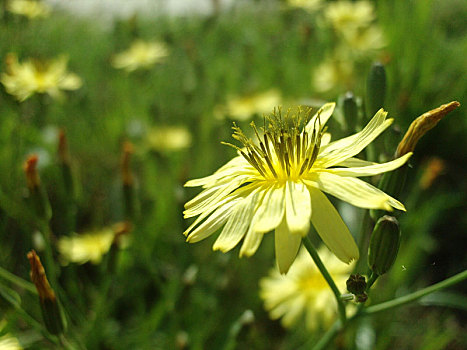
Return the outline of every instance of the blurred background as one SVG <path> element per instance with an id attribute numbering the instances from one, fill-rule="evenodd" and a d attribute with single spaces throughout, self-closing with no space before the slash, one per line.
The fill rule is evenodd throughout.
<path id="1" fill-rule="evenodd" d="M 466 269 L 465 236 L 467 225 L 467 121 L 463 102 L 466 92 L 467 2 L 459 0 L 316 1 L 69 1 L 51 0 L 37 3 L 1 0 L 0 35 L 0 268 L 29 281 L 28 251 L 35 248 L 41 258 L 45 254 L 44 227 L 37 223 L 23 163 L 35 153 L 41 186 L 50 204 L 48 220 L 58 281 L 55 287 L 68 315 L 70 340 L 79 349 L 305 349 L 322 335 L 327 326 L 322 323 L 310 331 L 302 321 L 287 329 L 277 320 L 271 320 L 258 293 L 260 281 L 274 265 L 273 235 L 266 237 L 254 257 L 238 259 L 238 248 L 226 254 L 211 251 L 216 235 L 197 244 L 187 244 L 182 233 L 192 221 L 183 219 L 183 205 L 201 190 L 182 187 L 187 180 L 210 175 L 236 154 L 220 141 L 232 142 L 230 135 L 233 120 L 245 130 L 253 119 L 261 126 L 263 113 L 270 113 L 274 107 L 303 104 L 318 107 L 329 101 L 338 101 L 337 111 L 328 125 L 334 139 L 359 131 L 374 113 L 375 97 L 396 121 L 377 143 L 378 153 L 366 155 L 376 161 L 388 160 L 411 122 L 422 113 L 457 99 L 462 106 L 447 116 L 420 141 L 413 156 L 405 189 L 400 198 L 408 212 L 400 216 L 402 241 L 399 255 L 390 273 L 379 280 L 370 298 L 374 304 L 433 284 Z M 467 348 L 466 315 L 467 303 L 464 283 L 405 307 L 358 320 L 332 346 L 341 349 L 463 349 Z M 37 297 L 1 274 L 0 279 L 0 333 L 14 336 L 24 348 L 46 349 L 55 347 L 38 325 L 27 321 L 22 310 L 39 322 L 41 318 Z M 131 229 L 119 247 L 115 267 L 107 254 L 111 241 L 101 238 L 123 221 L 131 221 Z M 352 232 L 357 236 L 363 212 L 336 202 Z M 373 63 L 385 71 L 386 91 L 368 89 L 368 77 Z M 342 113 L 342 100 L 353 97 L 360 111 L 352 121 Z M 91 236 L 77 249 L 70 237 Z M 87 248 L 96 256 L 86 257 Z"/>

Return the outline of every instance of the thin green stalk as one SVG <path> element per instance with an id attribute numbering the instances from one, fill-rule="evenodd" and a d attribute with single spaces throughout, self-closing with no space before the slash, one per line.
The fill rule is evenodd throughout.
<path id="1" fill-rule="evenodd" d="M 359 234 L 358 239 L 358 247 L 361 252 L 367 252 L 368 237 L 370 230 L 371 219 L 370 215 L 369 210 L 365 210 L 364 215 L 362 220 Z M 366 256 L 361 256 L 357 262 L 354 271 L 357 272 L 361 271 L 364 269 L 366 262 Z"/>
<path id="2" fill-rule="evenodd" d="M 401 297 L 365 308 L 360 309 L 355 315 L 351 317 L 343 324 L 339 319 L 331 326 L 317 344 L 311 349 L 316 350 L 322 350 L 327 348 L 329 344 L 338 334 L 342 330 L 352 321 L 357 318 L 364 316 L 372 315 L 382 311 L 385 311 L 417 300 L 429 294 L 451 286 L 461 282 L 467 279 L 467 269 L 447 279 L 428 287 Z M 302 349 L 309 348 L 309 344 L 305 344 Z"/>
<path id="3" fill-rule="evenodd" d="M 467 279 L 467 270 L 463 271 L 447 279 L 425 288 L 410 294 L 389 301 L 374 305 L 364 309 L 360 314 L 361 316 L 374 314 L 383 311 L 397 307 L 411 302 L 421 298 L 429 294 L 434 292 L 451 286 L 461 282 Z M 360 315 L 356 314 L 355 317 Z"/>
<path id="4" fill-rule="evenodd" d="M 334 339 L 343 327 L 343 322 L 342 324 L 341 320 L 337 320 L 328 330 L 325 334 L 320 340 L 312 349 L 313 350 L 321 350 L 327 348 L 328 344 Z M 308 349 L 309 347 L 304 345 L 303 349 Z"/>
<path id="5" fill-rule="evenodd" d="M 304 244 L 316 265 L 327 282 L 334 294 L 337 302 L 339 314 L 342 322 L 345 323 L 346 317 L 345 306 L 341 298 L 341 294 L 335 283 L 333 279 L 322 262 L 317 252 L 308 236 L 303 238 Z"/>
<path id="6" fill-rule="evenodd" d="M 15 275 L 1 267 L 0 268 L 0 277 L 16 285 L 17 286 L 22 288 L 36 295 L 38 294 L 34 284 L 31 283 Z"/>

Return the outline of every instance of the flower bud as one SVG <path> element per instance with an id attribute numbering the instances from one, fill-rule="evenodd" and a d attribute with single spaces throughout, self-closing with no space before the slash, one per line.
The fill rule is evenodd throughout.
<path id="1" fill-rule="evenodd" d="M 383 64 L 379 62 L 375 62 L 372 66 L 369 73 L 367 80 L 366 107 L 368 117 L 369 116 L 373 116 L 378 110 L 384 106 L 384 102 L 386 93 L 386 76 L 385 69 Z"/>
<path id="2" fill-rule="evenodd" d="M 31 267 L 30 277 L 36 288 L 39 295 L 41 309 L 44 322 L 46 328 L 50 333 L 55 335 L 63 333 L 65 328 L 65 322 L 57 301 L 56 296 L 47 279 L 44 268 L 34 249 L 27 254 Z"/>
<path id="3" fill-rule="evenodd" d="M 52 216 L 52 211 L 49 200 L 45 191 L 40 183 L 40 179 L 39 174 L 37 170 L 38 156 L 34 154 L 34 155 L 29 156 L 24 164 L 24 170 L 26 178 L 28 190 L 29 190 L 29 199 L 31 203 L 33 209 L 38 217 L 42 218 L 40 219 L 50 220 Z"/>
<path id="4" fill-rule="evenodd" d="M 370 241 L 369 249 L 368 264 L 372 271 L 378 275 L 382 275 L 390 269 L 396 258 L 398 253 L 400 242 L 400 228 L 397 219 L 391 216 L 385 215 L 378 220 L 372 233 Z"/>
<path id="5" fill-rule="evenodd" d="M 358 120 L 358 108 L 355 96 L 352 92 L 347 92 L 344 97 L 343 104 L 343 110 L 346 124 L 347 124 L 349 131 L 354 132 L 356 131 Z"/>
<path id="6" fill-rule="evenodd" d="M 447 114 L 455 109 L 460 106 L 460 103 L 456 101 L 452 101 L 437 108 L 429 111 L 423 114 L 416 119 L 412 122 L 402 140 L 399 144 L 396 153 L 396 157 L 399 157 L 409 152 L 413 152 L 417 143 L 422 136 L 426 134 L 429 130 L 435 127 L 440 120 L 444 118 Z"/>

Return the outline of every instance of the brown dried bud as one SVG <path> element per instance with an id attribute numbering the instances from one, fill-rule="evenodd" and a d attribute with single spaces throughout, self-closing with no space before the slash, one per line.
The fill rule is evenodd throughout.
<path id="1" fill-rule="evenodd" d="M 32 281 L 36 287 L 40 298 L 42 303 L 46 300 L 50 301 L 55 302 L 56 298 L 55 294 L 48 281 L 45 272 L 44 268 L 38 256 L 34 250 L 32 250 L 26 254 L 31 266 L 30 276 Z"/>
<path id="2" fill-rule="evenodd" d="M 408 130 L 399 144 L 396 153 L 396 158 L 400 157 L 410 152 L 413 152 L 417 143 L 422 136 L 431 129 L 447 114 L 455 109 L 460 106 L 460 102 L 454 101 L 447 104 L 445 104 L 435 109 L 429 111 L 423 114 L 412 122 Z"/>
<path id="3" fill-rule="evenodd" d="M 122 221 L 113 225 L 113 229 L 115 233 L 115 235 L 112 244 L 120 244 L 122 237 L 130 233 L 132 229 L 132 224 L 128 221 Z"/>
<path id="4" fill-rule="evenodd" d="M 359 274 L 352 274 L 346 282 L 347 290 L 351 293 L 357 295 L 364 293 L 366 289 L 367 284 L 364 276 L 363 276 Z"/>
<path id="5" fill-rule="evenodd" d="M 26 176 L 27 184 L 27 185 L 29 189 L 33 189 L 39 187 L 40 183 L 40 179 L 37 170 L 38 155 L 34 154 L 29 156 L 24 164 L 24 171 Z"/>
<path id="6" fill-rule="evenodd" d="M 70 158 L 68 148 L 68 143 L 65 131 L 64 129 L 60 129 L 58 139 L 58 155 L 59 159 L 62 164 L 69 164 L 70 162 Z"/>

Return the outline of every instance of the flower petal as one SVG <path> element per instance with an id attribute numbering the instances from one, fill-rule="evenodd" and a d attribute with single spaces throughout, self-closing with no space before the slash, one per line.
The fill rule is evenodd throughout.
<path id="1" fill-rule="evenodd" d="M 304 236 L 307 234 L 310 226 L 311 210 L 312 210 L 310 196 L 307 186 L 303 183 L 300 182 L 286 181 L 286 192 L 285 196 L 286 202 L 286 219 L 287 225 L 292 234 L 298 233 Z"/>
<path id="2" fill-rule="evenodd" d="M 200 225 L 190 233 L 190 232 L 201 220 L 197 219 L 184 233 L 184 235 L 188 235 L 187 242 L 193 243 L 205 239 L 213 233 L 225 223 L 231 214 L 232 211 L 235 206 L 241 199 L 235 199 L 225 203 L 224 205 L 219 207 Z"/>
<path id="3" fill-rule="evenodd" d="M 238 172 L 244 172 L 246 167 L 251 167 L 248 163 L 243 156 L 237 156 L 225 164 L 220 168 L 213 174 L 202 178 L 190 180 L 185 183 L 184 187 L 193 187 L 204 186 L 217 183 L 221 179 L 229 176 L 238 175 Z"/>
<path id="4" fill-rule="evenodd" d="M 275 245 L 276 259 L 280 273 L 282 274 L 286 274 L 296 257 L 301 243 L 302 237 L 300 234 L 291 233 L 287 225 L 286 220 L 283 220 L 277 228 L 276 226 L 275 235 Z"/>
<path id="5" fill-rule="evenodd" d="M 337 164 L 336 165 L 336 166 L 349 167 L 361 167 L 373 165 L 377 164 L 377 163 L 364 160 L 357 158 L 351 157 L 353 158 L 349 158 Z"/>
<path id="6" fill-rule="evenodd" d="M 324 167 L 326 168 L 338 164 L 351 157 L 357 154 L 361 151 L 387 128 L 392 124 L 393 119 L 386 120 L 387 113 L 381 108 L 362 131 L 346 138 L 335 141 L 327 145 L 322 147 L 315 163 L 317 167 Z"/>
<path id="7" fill-rule="evenodd" d="M 244 236 L 250 224 L 256 202 L 258 195 L 257 191 L 255 191 L 238 202 L 221 233 L 213 245 L 213 250 L 220 250 L 225 253 L 235 247 Z"/>
<path id="8" fill-rule="evenodd" d="M 335 108 L 336 104 L 337 103 L 333 102 L 331 103 L 327 103 L 320 108 L 311 118 L 307 124 L 305 128 L 306 132 L 311 135 L 313 131 L 315 124 L 316 120 L 319 115 L 319 125 L 320 125 L 322 129 L 326 123 L 331 116 Z"/>
<path id="9" fill-rule="evenodd" d="M 192 217 L 200 214 L 207 210 L 210 206 L 214 205 L 219 202 L 242 184 L 237 181 L 233 181 L 227 184 L 223 184 L 210 188 L 205 189 L 199 194 L 191 200 L 185 204 L 184 218 Z"/>
<path id="10" fill-rule="evenodd" d="M 285 186 L 276 184 L 270 185 L 264 189 L 265 192 L 263 198 L 259 202 L 259 206 L 254 217 L 254 231 L 264 233 L 268 232 L 274 229 L 279 225 L 283 218 L 285 209 Z"/>
<path id="11" fill-rule="evenodd" d="M 328 172 L 336 175 L 343 176 L 357 177 L 364 176 L 371 176 L 386 172 L 391 171 L 405 164 L 412 154 L 411 152 L 401 157 L 389 162 L 360 167 L 340 168 L 332 168 L 322 171 L 324 172 Z"/>
<path id="12" fill-rule="evenodd" d="M 343 262 L 348 263 L 359 258 L 359 251 L 353 237 L 337 211 L 327 197 L 318 189 L 310 187 L 310 191 L 312 206 L 312 223 L 321 238 L 328 248 Z"/>
<path id="13" fill-rule="evenodd" d="M 377 188 L 359 179 L 352 177 L 339 176 L 328 172 L 315 172 L 317 187 L 321 190 L 330 194 L 340 199 L 358 207 L 370 209 L 383 209 L 391 212 L 394 208 L 405 211 L 404 205 L 398 201 Z"/>
<path id="14" fill-rule="evenodd" d="M 259 232 L 258 232 L 253 229 L 254 223 L 252 223 L 246 235 L 241 248 L 239 254 L 240 257 L 253 255 L 257 250 L 261 242 L 264 235 L 263 233 Z"/>

